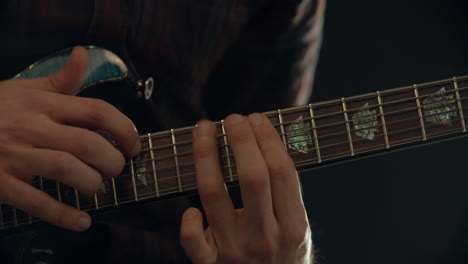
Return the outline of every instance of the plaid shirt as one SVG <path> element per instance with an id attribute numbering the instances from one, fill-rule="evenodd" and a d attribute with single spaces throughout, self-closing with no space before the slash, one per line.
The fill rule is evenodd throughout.
<path id="1" fill-rule="evenodd" d="M 199 118 L 221 119 L 231 112 L 245 113 L 271 110 L 306 103 L 310 95 L 320 42 L 325 0 L 159 0 L 40 0 L 3 0 L 0 4 L 0 32 L 3 38 L 0 44 L 0 78 L 9 78 L 41 57 L 60 49 L 76 45 L 90 44 L 105 47 L 115 52 L 127 61 L 131 60 L 135 70 L 143 77 L 153 76 L 157 83 L 154 107 L 159 116 L 158 128 L 163 129 L 192 124 Z"/>
<path id="2" fill-rule="evenodd" d="M 0 0 L 0 80 L 13 76 L 37 60 L 57 50 L 77 45 L 97 45 L 111 50 L 122 57 L 141 77 L 154 76 L 157 83 L 157 90 L 151 106 L 156 114 L 155 126 L 158 130 L 193 124 L 199 118 L 221 119 L 230 112 L 246 113 L 286 107 L 306 102 L 310 94 L 320 42 L 325 0 L 66 0 Z M 96 259 L 111 259 L 113 263 L 142 263 L 143 259 L 154 264 L 154 258 L 162 259 L 161 263 L 183 262 L 184 256 L 176 239 L 177 235 L 166 231 L 142 231 L 140 225 L 119 225 L 112 227 L 118 239 L 110 244 L 108 256 L 92 257 Z M 163 221 L 177 225 L 179 213 L 164 214 L 164 219 L 175 218 Z M 91 245 L 103 245 L 107 248 L 110 241 L 103 239 Z M 157 223 L 160 219 L 147 220 L 151 214 L 144 214 L 147 222 Z M 116 223 L 127 218 L 115 217 Z"/>

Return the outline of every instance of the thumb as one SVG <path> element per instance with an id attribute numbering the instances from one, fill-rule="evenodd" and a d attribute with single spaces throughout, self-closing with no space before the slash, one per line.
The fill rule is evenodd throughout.
<path id="1" fill-rule="evenodd" d="M 186 254 L 193 263 L 213 263 L 216 258 L 216 254 L 213 251 L 208 242 L 203 228 L 203 221 L 202 216 L 199 210 L 194 208 L 188 208 L 184 213 L 182 217 L 181 227 L 180 234 L 180 242 Z"/>
<path id="2" fill-rule="evenodd" d="M 71 56 L 66 64 L 59 72 L 40 78 L 42 83 L 39 87 L 40 89 L 48 91 L 53 92 L 72 95 L 72 94 L 76 93 L 82 84 L 86 76 L 86 70 L 88 65 L 89 59 L 87 50 L 82 47 L 78 46 L 73 49 Z"/>

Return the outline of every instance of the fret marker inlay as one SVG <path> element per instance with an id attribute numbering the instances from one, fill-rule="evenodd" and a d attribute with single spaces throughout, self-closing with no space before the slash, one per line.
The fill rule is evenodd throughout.
<path id="1" fill-rule="evenodd" d="M 375 141 L 375 132 L 379 132 L 378 127 L 378 123 L 376 114 L 376 110 L 370 110 L 367 102 L 360 110 L 352 114 L 352 120 L 354 125 L 355 135 L 365 139 Z"/>
<path id="2" fill-rule="evenodd" d="M 304 123 L 303 116 L 301 115 L 293 122 L 288 126 L 286 134 L 287 134 L 287 145 L 289 149 L 300 152 L 306 154 L 310 151 L 312 143 L 312 139 L 310 127 L 309 123 Z"/>
<path id="3" fill-rule="evenodd" d="M 446 125 L 452 125 L 452 117 L 457 117 L 457 111 L 455 101 L 453 94 L 446 95 L 445 86 L 440 89 L 432 94 L 422 102 L 424 112 L 425 120 L 432 123 Z"/>

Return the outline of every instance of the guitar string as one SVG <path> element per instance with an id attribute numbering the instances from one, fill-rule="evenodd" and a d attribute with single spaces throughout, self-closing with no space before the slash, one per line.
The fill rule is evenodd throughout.
<path id="1" fill-rule="evenodd" d="M 142 152 L 151 151 L 155 151 L 168 150 L 175 146 L 179 147 L 182 146 L 192 144 L 192 140 L 187 140 L 175 144 L 165 145 L 157 147 L 149 148 L 142 149 Z M 306 131 L 312 131 L 315 129 L 320 129 L 316 127 L 314 128 L 306 127 L 308 128 L 294 129 L 294 137 L 305 136 L 309 134 L 300 134 L 295 132 Z M 390 122 L 386 122 L 386 126 L 406 121 L 417 120 L 421 118 L 419 116 L 403 119 L 399 119 L 398 121 Z M 380 123 L 378 125 L 366 127 L 361 129 L 350 128 L 351 133 L 359 131 L 363 131 L 375 128 L 383 127 Z M 342 131 L 340 132 L 326 134 L 328 135 L 318 136 L 317 139 L 319 140 L 330 137 L 332 135 L 337 135 L 348 134 L 348 131 Z M 344 125 L 343 122 L 336 122 L 326 126 L 327 128 L 331 127 Z M 377 118 L 376 117 L 375 120 L 371 120 L 367 122 L 361 122 L 357 125 L 371 124 L 377 122 Z M 433 116 L 440 116 L 441 113 L 435 113 L 437 114 L 425 115 L 426 118 Z M 163 159 L 176 156 L 173 154 L 167 156 L 157 157 Z M 443 113 L 444 114 L 448 114 L 453 112 L 458 113 L 458 110 L 451 110 Z M 290 135 L 290 132 L 283 133 L 279 132 L 279 136 Z M 220 148 L 230 145 L 225 143 L 219 145 Z M 226 134 L 218 134 L 217 137 L 220 138 L 226 136 Z M 311 118 L 304 118 L 303 121 L 307 121 L 311 120 Z M 179 153 L 176 155 L 180 156 L 185 153 Z M 369 117 L 365 117 L 362 119 L 369 119 Z M 372 118 L 377 116 L 372 115 Z M 349 123 L 353 121 L 350 121 L 345 123 Z M 455 118 L 450 121 L 456 120 Z M 421 128 L 419 125 L 419 129 Z M 156 161 L 159 159 L 155 159 Z"/>
<path id="2" fill-rule="evenodd" d="M 162 146 L 155 147 L 151 149 L 143 149 L 142 152 L 153 150 L 161 150 L 166 149 L 170 147 L 190 144 L 193 142 L 190 140 L 184 142 L 180 142 L 177 144 L 173 144 Z M 331 127 L 344 124 L 349 123 L 354 120 L 351 120 L 347 122 L 340 122 L 329 124 L 325 126 L 318 126 L 314 129 L 320 129 L 326 127 Z M 345 131 L 329 134 L 325 136 L 317 137 L 317 140 L 322 140 L 326 137 L 330 137 L 334 135 L 345 135 L 349 133 Z M 417 119 L 420 117 L 414 117 L 408 119 L 400 120 L 397 122 L 387 122 L 386 125 L 391 125 L 395 123 L 407 121 L 411 119 Z M 408 110 L 404 110 L 403 112 L 401 111 L 390 112 L 386 114 L 389 117 L 397 112 L 402 113 Z M 365 122 L 360 124 L 360 125 L 377 122 L 376 120 L 370 120 L 369 122 Z M 171 155 L 170 157 L 157 157 L 161 160 L 166 159 L 171 157 L 175 157 L 175 155 Z M 366 127 L 368 128 L 358 129 L 362 131 L 374 128 L 374 127 Z M 440 113 L 429 115 L 425 115 L 425 117 L 440 115 Z M 295 134 L 295 137 L 304 136 L 306 134 Z M 304 121 L 308 121 L 313 119 L 312 118 L 304 118 L 303 122 Z M 456 109 L 451 111 L 446 111 L 445 114 L 451 112 L 456 112 Z M 350 132 L 354 132 L 359 131 L 355 129 L 350 129 Z M 378 114 L 372 116 L 376 118 L 382 115 Z M 280 136 L 286 135 L 289 133 L 280 133 Z M 224 137 L 226 135 L 222 134 L 216 136 L 220 137 Z M 327 146 L 320 147 L 323 149 L 327 148 Z M 296 121 L 290 121 L 286 123 L 292 123 Z M 180 153 L 179 156 L 186 154 L 184 153 Z M 346 141 L 342 144 L 348 143 L 350 141 Z M 294 132 L 298 132 L 302 129 L 299 129 Z M 419 109 L 417 108 L 412 108 L 411 110 Z M 283 124 L 275 124 L 275 126 L 281 125 Z M 221 145 L 218 147 L 223 147 L 226 145 Z M 380 124 L 375 127 L 380 127 Z M 155 159 L 156 162 L 159 159 Z M 128 163 L 125 164 L 128 165 Z"/>
<path id="3" fill-rule="evenodd" d="M 169 155 L 146 159 L 141 159 L 135 162 L 140 164 L 144 163 L 148 164 L 153 161 L 158 162 L 175 158 L 176 156 L 181 157 L 185 156 L 192 155 L 192 151 L 187 151 L 185 152 L 180 152 L 176 154 L 171 154 Z M 414 130 L 419 130 L 422 128 L 419 126 L 404 129 L 387 133 L 387 136 L 391 136 L 395 134 L 409 131 Z M 335 147 L 338 145 L 348 145 L 350 141 L 346 140 L 344 141 L 332 144 L 320 146 L 321 151 L 331 147 Z M 295 134 L 294 137 L 309 136 L 313 129 L 314 128 L 306 128 L 304 129 L 299 129 L 294 131 L 301 131 L 306 132 L 301 134 Z M 296 143 L 309 143 L 314 139 L 312 138 L 306 139 L 287 143 L 290 145 Z M 350 133 L 360 131 L 367 130 L 371 128 L 379 128 L 383 125 L 376 125 L 378 126 L 368 127 L 364 129 L 351 129 Z M 368 142 L 369 140 L 365 138 L 360 137 L 359 139 L 352 139 L 352 144 L 363 142 Z M 347 135 L 347 132 L 341 132 L 339 133 L 332 133 L 327 136 L 325 136 L 321 139 L 328 137 L 336 135 Z M 224 153 L 225 152 L 223 148 L 228 145 L 221 144 L 218 147 L 220 153 Z M 385 134 L 377 134 L 373 137 L 377 138 L 385 138 Z M 432 128 L 432 126 L 437 126 L 441 124 L 429 124 L 425 126 L 428 129 Z M 176 167 L 174 166 L 170 167 L 157 168 L 161 171 L 165 169 L 172 169 Z M 179 164 L 179 168 L 183 168 L 186 163 L 181 163 L 183 164 Z M 219 158 L 228 158 L 223 154 L 221 154 Z M 451 120 L 451 121 L 455 122 L 460 119 L 456 118 Z M 406 120 L 420 119 L 418 118 L 410 118 Z M 148 155 L 150 153 L 145 153 Z"/>
<path id="4" fill-rule="evenodd" d="M 400 114 L 411 113 L 411 111 L 420 109 L 423 111 L 431 111 L 429 110 L 425 110 L 423 105 L 420 107 L 413 107 L 408 109 L 395 111 L 383 114 L 374 114 L 362 117 L 357 117 L 360 119 L 377 118 L 383 116 L 388 118 L 393 115 Z M 185 145 L 191 144 L 193 140 L 185 140 L 187 141 L 178 142 L 174 144 L 168 144 L 151 148 L 144 149 L 141 151 L 150 151 L 148 150 L 158 151 L 166 149 L 173 148 L 174 146 L 179 147 Z M 335 126 L 349 124 L 355 120 L 349 120 L 347 121 L 342 121 L 328 124 L 321 126 L 316 126 L 315 129 L 323 129 Z M 292 120 L 285 122 L 272 124 L 276 127 L 293 124 L 298 120 Z M 428 117 L 432 116 L 441 115 L 445 113 L 458 112 L 458 110 L 452 110 L 450 111 L 444 111 L 443 113 L 439 113 L 428 115 L 425 114 L 424 117 Z M 316 120 L 320 117 L 314 116 L 313 118 L 309 117 L 303 118 L 303 121 L 307 121 Z M 149 140 L 146 134 L 140 137 L 142 142 L 144 143 Z M 361 124 L 372 123 L 377 120 L 372 120 Z M 226 134 L 217 134 L 217 137 L 224 137 Z M 468 97 L 464 98 L 461 98 L 460 101 L 464 101 L 468 100 Z M 151 135 L 151 139 L 153 142 L 158 139 L 153 137 Z M 449 99 L 448 101 L 459 101 L 456 99 Z M 162 136 L 166 137 L 172 134 L 169 133 Z M 440 101 L 432 104 L 439 104 L 444 101 Z M 280 136 L 288 134 L 286 133 L 280 133 Z M 419 115 L 418 117 L 414 117 L 414 119 L 419 119 Z M 341 118 L 341 115 L 336 115 L 336 116 Z M 316 139 L 320 139 L 319 135 Z M 416 112 L 411 114 L 416 114 Z M 344 112 L 340 114 L 344 114 Z"/>
<path id="5" fill-rule="evenodd" d="M 149 162 L 158 161 L 158 162 L 164 160 L 171 159 L 176 157 L 176 155 L 172 154 L 167 156 L 157 157 L 153 159 L 150 159 L 135 161 L 135 163 L 143 164 L 144 163 L 148 164 Z M 328 148 L 335 147 L 339 145 L 348 145 L 350 141 L 346 140 L 344 141 L 332 144 L 319 146 L 322 151 Z M 420 125 L 415 127 L 411 127 L 403 130 L 399 130 L 387 133 L 387 137 L 398 133 L 421 129 Z M 310 135 L 309 131 L 313 131 L 313 128 L 306 129 L 301 129 L 307 133 L 301 134 L 296 134 L 293 136 L 297 137 L 306 135 Z M 369 141 L 363 137 L 358 139 L 352 139 L 352 144 L 358 143 L 361 141 Z M 182 152 L 177 154 L 177 156 L 191 155 L 193 153 L 189 151 L 187 152 Z M 426 129 L 429 129 L 434 126 L 439 126 L 442 124 L 436 124 L 433 123 L 426 125 Z M 309 142 L 313 139 L 312 138 L 303 140 L 294 142 L 294 143 Z M 157 168 L 160 171 L 166 169 L 171 169 L 176 167 L 174 166 L 170 167 Z M 366 130 L 371 127 L 363 129 L 354 129 L 350 131 L 352 132 Z M 376 137 L 385 137 L 385 134 L 377 134 Z M 419 119 L 418 116 L 414 118 L 410 118 L 405 120 Z M 457 119 L 452 119 L 453 123 L 461 119 L 455 118 Z M 227 145 L 222 145 L 217 148 L 223 150 L 222 148 Z M 183 163 L 178 166 L 181 167 L 188 165 Z M 339 134 L 347 135 L 347 132 L 343 132 Z M 228 157 L 221 154 L 221 158 L 225 158 Z M 120 176 L 130 176 L 130 174 L 126 174 Z M 438 114 L 433 114 L 431 116 L 440 115 Z M 379 126 L 374 127 L 381 127 L 381 125 L 377 125 Z M 397 121 L 393 123 L 398 123 Z M 225 151 L 220 151 L 222 153 Z"/>
<path id="6" fill-rule="evenodd" d="M 164 185 L 164 182 L 171 181 L 175 182 L 179 178 L 187 177 L 187 175 L 194 175 L 194 173 L 187 174 L 183 174 L 179 176 L 167 177 L 158 179 L 158 185 Z M 156 168 L 159 173 L 164 169 L 172 171 L 176 167 L 174 166 L 168 167 Z M 146 175 L 153 172 L 153 170 L 148 168 L 148 163 L 140 167 L 145 167 L 145 173 Z M 330 156 L 330 159 L 334 158 L 337 154 L 327 155 L 322 156 L 322 159 L 328 159 L 328 156 Z M 337 155 L 346 154 L 344 156 L 350 156 L 350 150 L 339 153 Z M 444 131 L 444 133 L 460 132 L 459 128 L 448 131 Z M 180 167 L 184 166 L 185 167 L 192 166 L 195 164 L 193 163 L 183 163 Z M 298 151 L 289 153 L 294 159 L 294 155 L 303 154 Z M 155 182 L 151 179 L 147 179 L 147 185 Z M 127 177 L 132 176 L 129 174 L 123 174 L 118 177 Z M 140 186 L 145 184 L 137 181 L 136 186 Z M 133 182 L 131 185 L 130 183 L 125 187 L 133 188 Z M 228 169 L 230 166 L 222 166 L 221 169 Z M 356 148 L 356 152 L 362 151 L 362 148 Z M 419 137 L 415 137 L 416 140 L 421 140 L 421 136 L 417 136 Z M 309 159 L 315 162 L 317 159 L 316 157 L 311 159 Z M 230 168 L 235 167 L 235 163 L 233 163 Z M 233 154 L 230 154 L 229 158 L 233 157 Z M 336 146 L 342 144 L 341 143 L 337 144 L 333 144 Z M 433 124 L 434 127 L 439 124 Z M 51 186 L 55 190 L 55 186 Z M 225 159 L 229 156 L 224 156 Z M 408 141 L 405 139 L 401 141 Z M 382 148 L 383 146 L 385 144 L 382 144 Z M 182 188 L 185 186 L 181 186 Z M 373 147 L 366 147 L 369 148 Z M 300 161 L 303 162 L 304 160 Z"/>
<path id="7" fill-rule="evenodd" d="M 15 225 L 13 220 L 9 221 L 3 221 L 3 229 L 11 227 L 20 225 L 29 224 L 29 219 L 22 221 L 17 216 L 17 222 Z M 139 200 L 144 200 L 157 197 L 155 191 L 151 191 L 144 193 L 138 193 Z M 176 193 L 180 193 L 179 186 L 166 189 L 160 196 L 168 195 Z M 125 204 L 131 202 L 135 202 L 134 195 L 130 195 L 123 198 L 119 197 L 122 200 L 117 203 L 119 204 Z M 113 199 L 110 201 L 98 202 L 98 207 L 101 208 L 114 207 Z M 185 189 L 184 192 L 195 189 L 197 188 L 196 183 L 185 184 L 183 187 Z M 239 186 L 239 178 L 237 174 L 233 174 L 234 184 L 231 184 L 231 186 Z M 82 208 L 80 209 L 88 212 L 96 210 L 95 206 L 91 205 L 90 208 Z M 349 156 L 348 151 L 337 154 L 341 157 L 332 158 L 334 159 Z M 32 224 L 41 220 L 34 217 L 31 220 Z M 228 179 L 230 183 L 231 176 L 224 176 L 224 180 Z M 300 162 L 304 162 L 316 160 L 317 159 L 308 159 Z M 84 201 L 83 197 L 79 197 L 80 203 Z M 407 140 L 420 139 L 420 137 L 415 137 Z M 298 169 L 297 171 L 300 173 L 305 170 Z M 31 217 L 24 212 L 21 213 L 27 216 L 25 217 Z M 302 164 L 299 166 L 304 166 L 308 165 L 307 163 L 306 164 Z M 453 132 L 459 132 L 458 128 L 457 130 L 453 130 Z M 130 187 L 127 191 L 132 192 Z M 76 206 L 71 204 L 67 204 L 71 206 L 76 207 Z M 17 210 L 17 214 L 22 211 Z M 193 175 L 196 173 L 190 173 Z M 13 209 L 10 205 L 9 207 Z M 94 202 L 90 202 L 93 204 Z"/>
<path id="8" fill-rule="evenodd" d="M 313 117 L 315 120 L 328 117 L 337 116 L 341 116 L 357 110 L 361 110 L 362 107 L 358 108 L 348 109 L 345 111 L 337 111 L 330 113 L 320 115 L 316 115 Z M 410 99 L 404 98 L 406 99 L 399 100 L 378 104 L 374 104 L 369 106 L 368 108 L 377 108 L 381 106 L 387 106 L 391 104 L 400 104 L 406 102 L 414 102 L 415 99 L 420 99 L 425 97 L 419 96 L 417 97 L 411 97 Z M 291 111 L 289 112 L 282 112 L 283 116 L 303 111 L 309 111 L 309 107 L 307 104 L 302 106 L 298 106 L 286 111 Z M 159 131 L 161 132 L 150 133 L 153 140 L 162 138 L 170 135 L 170 131 Z M 448 99 L 442 100 L 432 103 L 426 105 L 440 104 L 442 102 L 453 101 L 458 102 L 459 100 L 456 98 L 452 99 Z M 193 126 L 184 128 L 174 131 L 177 133 L 184 131 L 191 131 L 193 128 Z M 278 113 L 275 111 L 273 112 L 267 112 L 264 114 L 268 114 L 272 117 L 277 117 Z M 295 121 L 295 120 L 286 122 L 274 124 L 277 125 L 286 125 Z M 148 135 L 143 135 L 140 137 L 144 140 L 148 139 Z M 468 87 L 458 88 L 458 91 L 464 90 L 468 90 Z M 465 101 L 468 97 L 461 97 L 460 102 Z M 342 103 L 340 100 L 338 104 L 334 107 L 341 107 Z M 318 108 L 313 108 L 313 104 L 310 104 L 315 112 Z M 387 113 L 384 113 L 384 116 L 393 113 L 391 112 Z M 214 124 L 220 125 L 219 121 Z M 428 95 L 429 98 L 434 95 Z M 400 111 L 404 111 L 407 109 L 399 110 Z M 422 106 L 418 108 L 425 108 Z M 382 114 L 378 114 L 379 117 Z M 346 104 L 350 104 L 349 102 Z"/>
<path id="9" fill-rule="evenodd" d="M 175 144 L 169 144 L 161 146 L 150 148 L 142 149 L 142 152 L 151 151 L 159 151 L 168 149 L 172 149 L 174 146 L 179 147 L 193 143 L 192 140 L 185 140 L 187 141 L 178 142 Z M 315 127 L 316 130 L 321 129 L 337 126 L 349 124 L 355 120 L 350 120 L 348 121 L 342 121 Z M 383 117 L 387 116 L 387 118 L 395 114 L 402 114 L 409 113 L 409 111 L 416 110 L 423 107 L 414 107 L 409 109 L 391 112 L 384 114 Z M 361 117 L 358 119 L 364 119 L 375 118 L 376 120 L 371 120 L 367 122 L 362 122 L 358 124 L 361 125 L 371 123 L 378 122 L 377 118 L 382 116 L 382 114 L 374 114 L 370 116 Z M 335 135 L 348 134 L 347 130 L 336 133 L 328 134 L 324 136 L 318 136 L 316 140 L 322 140 L 326 137 L 330 137 L 331 135 Z M 410 118 L 396 121 L 398 122 L 386 122 L 386 126 L 391 125 L 399 122 L 403 122 L 411 120 L 416 120 L 421 117 L 417 116 Z M 450 111 L 446 111 L 443 113 L 439 113 L 428 115 L 424 115 L 424 117 L 438 116 L 438 115 L 451 113 L 452 112 L 458 112 L 458 110 L 452 110 Z M 287 125 L 296 122 L 296 119 L 291 121 L 275 124 L 273 125 L 276 127 L 281 126 L 285 124 Z M 369 129 L 376 128 L 383 125 L 379 125 L 360 129 L 358 130 L 364 131 Z M 303 121 L 309 121 L 318 117 L 312 118 L 303 118 Z M 147 137 L 142 139 L 142 143 L 145 143 L 150 139 Z M 279 132 L 280 136 L 288 135 L 288 132 L 283 133 Z M 220 138 L 225 136 L 225 134 L 218 134 L 217 137 Z M 297 134 L 295 133 L 294 137 L 304 136 L 306 135 Z M 350 128 L 350 132 L 356 132 L 357 130 L 353 128 Z M 169 157 L 159 157 L 161 159 L 165 159 Z M 298 132 L 302 129 L 298 129 L 294 132 Z M 219 145 L 219 147 L 223 147 L 227 145 Z M 177 156 L 182 156 L 179 152 Z M 156 139 L 152 138 L 152 142 Z M 129 162 L 124 165 L 129 165 Z M 173 157 L 177 155 L 170 155 Z M 159 159 L 155 159 L 156 162 Z"/>
<path id="10" fill-rule="evenodd" d="M 191 150 L 186 152 L 181 152 L 176 155 L 174 154 L 147 159 L 140 160 L 133 162 L 141 165 L 138 167 L 144 167 L 150 165 L 149 163 L 154 161 L 157 162 L 174 158 L 177 156 L 180 157 L 190 155 L 192 154 Z M 334 147 L 341 145 L 348 145 L 350 141 L 346 140 L 344 141 L 326 145 L 319 146 L 322 151 Z M 387 137 L 396 134 L 413 130 L 417 130 L 421 129 L 420 125 L 415 127 L 412 127 L 387 133 Z M 306 129 L 300 129 L 306 133 L 300 134 L 296 134 L 293 136 L 297 137 L 309 135 L 313 128 L 308 128 Z M 360 137 L 359 139 L 352 139 L 352 144 L 358 144 L 363 141 L 368 142 L 368 139 Z M 310 143 L 313 138 L 306 139 L 294 142 L 295 143 Z M 426 129 L 430 129 L 435 126 L 442 126 L 439 124 L 429 123 L 431 124 L 425 125 Z M 158 168 L 158 171 L 171 170 L 177 166 L 173 166 L 171 167 L 166 167 Z M 193 163 L 188 164 L 186 163 L 179 164 L 179 168 L 184 168 L 182 167 L 193 165 Z M 354 129 L 350 131 L 352 132 L 366 130 L 370 128 L 370 127 L 364 129 Z M 376 134 L 375 137 L 378 138 L 385 137 L 385 134 Z M 341 133 L 333 133 L 328 136 L 337 134 L 344 135 L 348 134 L 346 131 Z M 220 153 L 224 153 L 223 148 L 227 145 L 222 145 L 217 148 L 221 149 Z M 220 157 L 222 159 L 229 157 L 228 156 L 221 154 Z M 121 177 L 131 176 L 129 174 L 122 174 Z M 461 119 L 456 118 L 450 121 L 454 122 Z M 415 117 L 416 118 L 410 118 L 405 120 L 419 119 Z M 374 127 L 376 128 L 382 126 L 380 125 Z M 234 155 L 230 154 L 230 158 Z M 150 153 L 146 153 L 147 155 Z M 288 143 L 291 144 L 291 142 Z"/>
<path id="11" fill-rule="evenodd" d="M 141 199 L 145 199 L 153 197 L 153 198 L 157 196 L 155 196 L 153 190 L 152 192 L 144 193 L 140 193 L 138 194 Z M 179 187 L 174 187 L 166 190 L 169 190 L 165 193 L 162 195 L 166 195 L 170 193 L 171 193 L 170 189 L 178 190 Z M 189 188 L 187 187 L 197 186 L 195 185 L 197 184 L 193 183 L 192 184 L 184 185 L 183 189 L 184 188 Z M 128 202 L 134 201 L 133 196 L 133 194 L 125 198 L 129 198 Z M 113 204 L 107 206 L 103 204 L 98 202 L 100 208 L 112 206 Z M 5 222 L 4 223 L 4 228 L 8 228 L 10 222 Z M 22 221 L 17 219 L 17 221 L 16 225 L 20 225 Z M 349 156 L 348 151 L 344 152 L 343 151 L 344 156 Z M 92 210 L 96 210 L 94 209 L 96 208 L 92 207 L 86 210 Z M 458 128 L 457 130 L 453 130 L 453 132 L 459 132 Z M 237 175 L 233 175 L 236 179 L 237 181 Z M 142 196 L 148 195 L 149 193 L 149 197 L 144 197 Z M 28 220 L 23 223 L 27 223 L 30 221 Z M 420 137 L 416 137 L 416 139 L 420 139 Z M 120 202 L 121 205 L 124 202 Z M 35 222 L 35 219 L 31 221 Z M 308 161 L 306 160 L 305 160 L 301 162 Z M 22 213 L 26 215 L 28 214 L 24 213 Z M 308 160 L 312 160 L 314 159 L 310 159 Z M 299 172 L 302 170 L 298 170 Z M 173 192 L 177 192 L 179 191 L 175 191 Z"/>
<path id="12" fill-rule="evenodd" d="M 452 101 L 454 100 L 458 101 L 458 99 L 449 99 L 446 101 Z M 465 87 L 463 88 L 459 88 L 458 91 L 466 89 Z M 346 112 L 352 111 L 350 110 L 348 111 L 343 111 L 342 113 L 344 114 Z M 439 102 L 433 103 L 436 104 L 440 104 L 440 100 Z M 430 97 L 434 95 L 432 95 L 427 95 L 427 97 Z M 318 116 L 314 117 L 317 118 L 321 118 Z M 422 96 L 419 96 L 419 98 L 422 98 Z M 369 106 L 369 108 L 370 108 L 374 106 Z M 396 102 L 392 102 L 390 103 L 394 103 Z M 384 104 L 380 104 L 378 105 L 382 105 Z M 439 115 L 442 113 L 437 114 Z M 462 99 L 467 99 L 465 98 L 464 98 Z M 462 100 L 461 100 L 459 101 L 464 101 Z M 376 106 L 378 106 L 377 104 Z M 421 108 L 420 106 L 419 108 Z M 349 123 L 348 121 L 347 123 Z M 362 130 L 364 130 L 363 128 Z"/>

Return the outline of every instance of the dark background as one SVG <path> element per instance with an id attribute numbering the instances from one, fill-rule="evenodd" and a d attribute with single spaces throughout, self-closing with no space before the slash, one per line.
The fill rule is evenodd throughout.
<path id="1" fill-rule="evenodd" d="M 465 165 L 468 161 L 468 138 L 397 152 L 316 170 L 302 175 L 304 198 L 312 225 L 319 264 L 346 263 L 468 263 L 468 173 Z M 446 0 L 413 0 L 377 1 L 365 0 L 361 1 L 328 1 L 323 44 L 319 62 L 312 102 L 327 100 L 459 76 L 468 75 L 468 1 Z"/>

